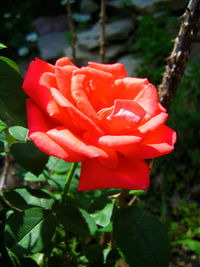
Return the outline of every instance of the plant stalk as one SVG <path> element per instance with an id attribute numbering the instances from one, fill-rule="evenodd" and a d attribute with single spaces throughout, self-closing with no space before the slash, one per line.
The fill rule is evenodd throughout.
<path id="1" fill-rule="evenodd" d="M 67 177 L 64 190 L 62 198 L 62 203 L 64 204 L 66 199 L 70 184 L 76 169 L 78 165 L 78 162 L 74 162 L 74 164 L 73 162 L 70 170 L 67 176 Z"/>

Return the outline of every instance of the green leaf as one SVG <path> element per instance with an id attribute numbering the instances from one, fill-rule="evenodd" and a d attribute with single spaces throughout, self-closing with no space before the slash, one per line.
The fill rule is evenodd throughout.
<path id="1" fill-rule="evenodd" d="M 51 157 L 50 155 L 49 160 L 47 164 L 47 167 L 51 170 L 61 173 L 63 172 L 67 172 L 71 167 L 71 163 L 69 163 L 65 161 L 62 159 L 57 158 L 52 156 Z"/>
<path id="2" fill-rule="evenodd" d="M 20 69 L 16 63 L 12 60 L 8 58 L 0 56 L 0 60 L 4 61 L 6 63 L 20 74 Z"/>
<path id="3" fill-rule="evenodd" d="M 56 213 L 59 221 L 64 226 L 65 230 L 81 236 L 86 237 L 92 235 L 96 232 L 97 228 L 97 227 L 93 218 L 84 210 L 80 208 L 67 206 L 65 206 L 58 209 Z"/>
<path id="4" fill-rule="evenodd" d="M 113 229 L 114 239 L 117 245 L 120 249 L 124 255 L 127 262 L 130 266 L 139 267 L 161 267 L 168 267 L 170 255 L 168 238 L 166 233 L 162 225 L 158 219 L 154 216 L 150 215 L 151 216 L 144 215 L 141 211 L 134 207 L 131 207 L 126 209 L 116 209 L 114 213 L 113 220 Z"/>
<path id="5" fill-rule="evenodd" d="M 195 254 L 199 255 L 197 256 L 200 257 L 200 241 L 190 239 L 187 239 L 183 240 L 183 243 L 187 245 L 186 246 L 188 249 L 193 251 L 197 253 Z"/>
<path id="6" fill-rule="evenodd" d="M 28 138 L 28 134 L 29 130 L 27 128 L 20 126 L 13 126 L 8 129 L 8 130 L 11 136 L 15 138 L 16 140 L 25 142 Z"/>
<path id="7" fill-rule="evenodd" d="M 60 191 L 63 191 L 65 186 L 67 174 L 66 173 L 64 174 L 50 174 L 50 175 L 47 180 L 49 184 L 55 188 Z"/>
<path id="8" fill-rule="evenodd" d="M 24 176 L 24 180 L 32 182 L 42 182 L 46 181 L 46 179 L 43 173 L 42 173 L 38 176 L 35 175 L 30 172 L 26 172 Z"/>
<path id="9" fill-rule="evenodd" d="M 34 206 L 42 207 L 47 209 L 51 209 L 54 203 L 54 200 L 51 195 L 44 190 L 40 189 L 21 188 L 17 188 L 4 193 L 4 196 L 8 201 L 10 203 L 14 206 L 18 208 L 23 210 L 24 209 L 30 208 Z"/>
<path id="10" fill-rule="evenodd" d="M 6 58 L 2 57 L 0 57 L 0 116 L 1 116 L 5 119 L 7 119 L 16 124 L 24 126 L 26 125 L 26 111 L 25 102 L 26 96 L 22 89 L 22 84 L 23 80 L 20 74 L 19 75 L 19 70 L 16 64 L 12 61 Z"/>
<path id="11" fill-rule="evenodd" d="M 6 46 L 2 43 L 0 43 L 0 49 L 3 49 L 8 47 Z"/>
<path id="12" fill-rule="evenodd" d="M 103 227 L 107 226 L 108 225 L 109 225 L 111 218 L 113 210 L 114 204 L 115 203 L 109 203 L 101 210 L 99 210 L 92 214 L 91 215 L 95 221 L 97 225 L 99 225 Z"/>
<path id="13" fill-rule="evenodd" d="M 24 168 L 27 170 L 32 172 L 33 174 L 38 175 L 41 173 L 46 164 L 48 160 L 48 155 L 47 155 L 41 151 L 35 146 L 33 142 L 29 141 L 25 143 L 16 143 L 12 145 L 10 149 L 12 154 L 17 162 Z"/>
<path id="14" fill-rule="evenodd" d="M 16 212 L 9 217 L 6 223 L 5 232 L 4 234 L 7 247 L 13 251 L 16 255 L 20 256 L 39 252 L 50 244 L 53 235 L 55 231 L 56 224 L 55 217 L 49 210 L 44 210 L 41 208 L 33 208 L 25 210 L 24 212 Z"/>
<path id="15" fill-rule="evenodd" d="M 0 121 L 0 133 L 8 127 L 6 123 L 4 123 L 1 119 Z"/>

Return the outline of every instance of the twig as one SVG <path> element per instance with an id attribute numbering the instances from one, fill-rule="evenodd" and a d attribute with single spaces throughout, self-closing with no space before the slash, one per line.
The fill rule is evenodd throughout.
<path id="1" fill-rule="evenodd" d="M 181 79 L 184 73 L 189 54 L 191 50 L 192 44 L 198 32 L 200 25 L 200 0 L 190 0 L 190 1 L 182 17 L 182 23 L 177 37 L 175 40 L 174 47 L 169 58 L 167 59 L 167 63 L 165 72 L 163 76 L 163 80 L 158 89 L 159 97 L 161 103 L 164 107 L 168 109 L 172 101 L 178 87 Z"/>
<path id="2" fill-rule="evenodd" d="M 106 17 L 105 13 L 106 7 L 106 0 L 101 0 L 101 4 L 100 21 L 100 59 L 101 63 L 104 63 L 105 57 L 105 23 Z"/>
<path id="3" fill-rule="evenodd" d="M 121 192 L 117 200 L 117 205 L 121 207 L 122 208 L 128 208 L 129 204 L 129 203 L 131 200 L 131 194 L 130 196 L 129 191 L 128 189 L 124 189 L 122 190 L 121 191 Z"/>
<path id="4" fill-rule="evenodd" d="M 3 171 L 1 175 L 0 184 L 0 189 L 1 191 L 4 187 L 6 180 L 9 168 L 9 157 L 8 153 L 7 153 L 4 158 L 4 166 Z"/>
<path id="5" fill-rule="evenodd" d="M 175 41 L 174 47 L 169 58 L 167 60 L 166 70 L 163 76 L 162 82 L 158 89 L 159 97 L 161 103 L 165 108 L 169 108 L 169 106 L 173 98 L 178 87 L 180 81 L 184 73 L 189 54 L 190 53 L 192 44 L 197 34 L 200 27 L 200 0 L 190 0 L 190 1 L 182 18 L 183 22 L 182 23 L 177 37 Z M 130 200 L 129 190 L 122 190 L 117 200 L 117 204 L 122 208 L 127 208 Z"/>
<path id="6" fill-rule="evenodd" d="M 68 16 L 69 26 L 71 30 L 72 36 L 72 59 L 74 63 L 75 65 L 76 63 L 76 34 L 74 25 L 72 17 L 72 13 L 71 8 L 70 0 L 67 0 L 67 8 Z"/>

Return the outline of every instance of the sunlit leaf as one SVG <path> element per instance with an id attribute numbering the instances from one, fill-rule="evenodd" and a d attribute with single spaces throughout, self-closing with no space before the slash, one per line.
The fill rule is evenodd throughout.
<path id="1" fill-rule="evenodd" d="M 31 208 L 21 212 L 16 212 L 9 217 L 6 223 L 5 234 L 4 234 L 7 247 L 13 251 L 19 256 L 28 254 L 32 253 L 36 253 L 40 251 L 50 244 L 53 235 L 55 231 L 56 223 L 54 215 L 48 210 L 44 210 L 41 208 Z"/>

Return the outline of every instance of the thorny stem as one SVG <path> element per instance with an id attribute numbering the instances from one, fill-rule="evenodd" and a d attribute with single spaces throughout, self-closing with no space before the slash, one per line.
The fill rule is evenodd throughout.
<path id="1" fill-rule="evenodd" d="M 74 163 L 72 163 L 71 168 L 67 176 L 67 177 L 64 190 L 62 198 L 62 202 L 64 205 L 66 198 L 69 188 L 70 184 L 73 177 L 75 171 L 78 165 L 78 163 L 76 162 Z"/>
<path id="2" fill-rule="evenodd" d="M 171 54 L 167 60 L 166 70 L 163 76 L 163 80 L 158 89 L 159 97 L 161 103 L 164 107 L 168 109 L 172 101 L 178 87 L 181 79 L 184 73 L 188 59 L 192 46 L 193 41 L 194 41 L 200 27 L 200 0 L 190 0 L 190 1 L 182 17 L 182 23 L 177 37 L 174 42 L 174 47 Z"/>
<path id="3" fill-rule="evenodd" d="M 105 59 L 105 23 L 106 17 L 105 13 L 106 7 L 106 0 L 101 0 L 101 5 L 100 22 L 100 59 L 101 63 L 104 63 Z"/>
<path id="4" fill-rule="evenodd" d="M 169 58 L 167 59 L 167 63 L 165 72 L 163 76 L 163 80 L 158 89 L 159 98 L 161 103 L 165 108 L 169 108 L 179 84 L 182 77 L 184 73 L 189 54 L 190 53 L 193 41 L 194 41 L 200 27 L 200 0 L 190 0 L 190 1 L 182 17 L 183 22 L 182 23 L 177 37 L 175 40 L 174 47 Z M 122 208 L 128 208 L 130 200 L 129 190 L 122 190 L 117 200 L 117 204 Z"/>
<path id="5" fill-rule="evenodd" d="M 72 36 L 72 59 L 74 64 L 76 64 L 76 34 L 74 25 L 72 17 L 72 13 L 71 8 L 70 0 L 67 0 L 67 8 L 68 16 L 69 26 L 71 30 Z"/>

